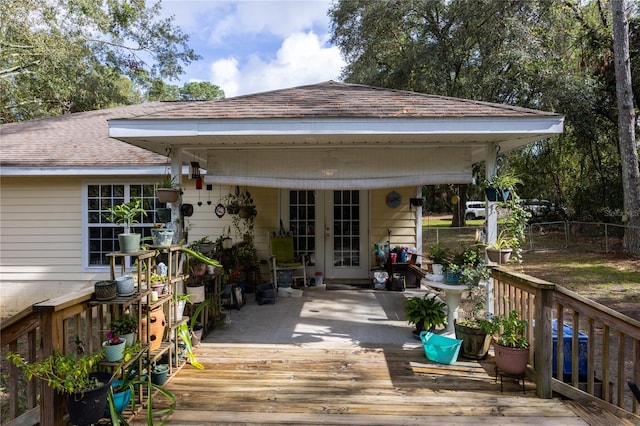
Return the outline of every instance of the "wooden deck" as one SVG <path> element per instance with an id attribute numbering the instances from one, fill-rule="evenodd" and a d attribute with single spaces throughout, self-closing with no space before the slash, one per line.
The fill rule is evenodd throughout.
<path id="1" fill-rule="evenodd" d="M 601 412 L 589 414 L 596 422 L 583 420 L 561 399 L 540 399 L 535 396 L 533 384 L 527 380 L 524 395 L 521 385 L 507 379 L 501 392 L 500 383 L 495 381 L 493 357 L 481 362 L 460 361 L 452 365 L 439 365 L 427 360 L 421 347 L 365 347 L 334 345 L 323 347 L 302 345 L 205 343 L 197 350 L 198 359 L 206 366 L 204 372 L 186 365 L 165 387 L 175 393 L 178 399 L 177 408 L 166 425 L 206 424 L 223 425 L 227 424 L 366 425 L 490 424 L 495 425 L 518 425 L 525 424 L 548 425 L 623 424 L 616 418 Z M 139 419 L 135 424 L 145 424 Z"/>

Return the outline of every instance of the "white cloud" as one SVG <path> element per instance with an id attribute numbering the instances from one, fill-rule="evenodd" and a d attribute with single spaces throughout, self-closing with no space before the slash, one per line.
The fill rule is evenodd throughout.
<path id="1" fill-rule="evenodd" d="M 328 47 L 312 32 L 306 33 L 294 33 L 284 39 L 273 60 L 262 60 L 255 54 L 250 56 L 246 63 L 240 64 L 236 59 L 228 58 L 215 61 L 211 64 L 211 82 L 219 86 L 224 90 L 227 97 L 319 82 L 329 80 L 337 80 L 345 63 L 337 47 L 333 46 Z"/>
<path id="2" fill-rule="evenodd" d="M 264 1 L 240 1 L 234 2 L 234 7 L 228 10 L 222 19 L 212 19 L 212 26 L 210 30 L 210 40 L 214 43 L 224 43 L 226 38 L 250 34 L 269 34 L 281 37 L 286 37 L 293 33 L 305 31 L 316 26 L 323 28 L 327 28 L 329 24 L 329 19 L 327 15 L 331 2 L 326 0 L 286 1 L 262 0 Z"/>
<path id="3" fill-rule="evenodd" d="M 228 58 L 226 59 L 218 60 L 211 64 L 211 68 L 212 82 L 225 91 L 225 96 L 227 97 L 234 96 L 230 94 L 239 92 L 239 87 L 238 83 L 240 79 L 240 73 L 238 67 L 238 61 L 234 58 Z"/>

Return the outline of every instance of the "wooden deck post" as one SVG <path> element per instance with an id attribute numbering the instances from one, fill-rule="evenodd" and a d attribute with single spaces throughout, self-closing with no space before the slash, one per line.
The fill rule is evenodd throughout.
<path id="1" fill-rule="evenodd" d="M 64 347 L 63 336 L 63 320 L 60 316 L 59 311 L 49 310 L 41 310 L 39 313 L 39 321 L 41 329 L 41 337 L 42 355 L 43 359 L 50 355 L 57 350 L 63 351 Z M 63 420 L 66 404 L 63 396 L 48 386 L 46 382 L 42 379 L 41 383 L 40 412 L 40 426 L 62 426 L 65 424 Z"/>
<path id="2" fill-rule="evenodd" d="M 536 372 L 536 393 L 539 398 L 552 398 L 552 359 L 553 355 L 552 334 L 553 287 L 542 286 L 537 288 L 535 299 L 535 318 L 534 343 L 535 363 L 534 368 Z"/>

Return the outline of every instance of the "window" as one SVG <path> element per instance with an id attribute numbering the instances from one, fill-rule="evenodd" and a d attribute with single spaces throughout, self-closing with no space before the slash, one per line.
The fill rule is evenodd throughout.
<path id="1" fill-rule="evenodd" d="M 123 232 L 123 227 L 109 222 L 108 218 L 108 209 L 123 202 L 127 202 L 134 198 L 141 199 L 143 208 L 147 211 L 147 217 L 141 215 L 138 219 L 139 223 L 133 224 L 133 229 L 137 232 L 142 234 L 142 238 L 150 237 L 150 229 L 157 220 L 156 209 L 165 205 L 157 202 L 153 184 L 88 184 L 87 188 L 86 207 L 88 251 L 86 259 L 89 267 L 106 266 L 110 263 L 105 254 L 119 250 L 118 234 Z"/>
<path id="2" fill-rule="evenodd" d="M 310 261 L 315 256 L 311 256 L 315 251 L 315 192 L 304 190 L 291 190 L 289 193 L 289 227 L 293 234 L 294 242 L 294 252 L 296 257 L 304 253 Z"/>

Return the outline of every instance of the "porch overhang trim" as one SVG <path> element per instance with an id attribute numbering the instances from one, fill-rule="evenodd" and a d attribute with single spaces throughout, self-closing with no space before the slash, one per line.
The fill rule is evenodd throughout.
<path id="1" fill-rule="evenodd" d="M 370 134 L 426 134 L 430 135 L 473 134 L 510 134 L 515 132 L 522 134 L 561 134 L 563 129 L 563 118 L 559 116 L 545 116 L 543 117 L 467 117 L 445 118 L 329 118 L 279 119 L 275 118 L 265 119 L 220 119 L 202 120 L 190 119 L 174 120 L 122 119 L 109 121 L 109 136 L 117 139 L 136 138 L 160 138 L 164 137 L 234 135 L 242 136 L 253 135 L 327 135 L 340 134 L 347 135 Z"/>

